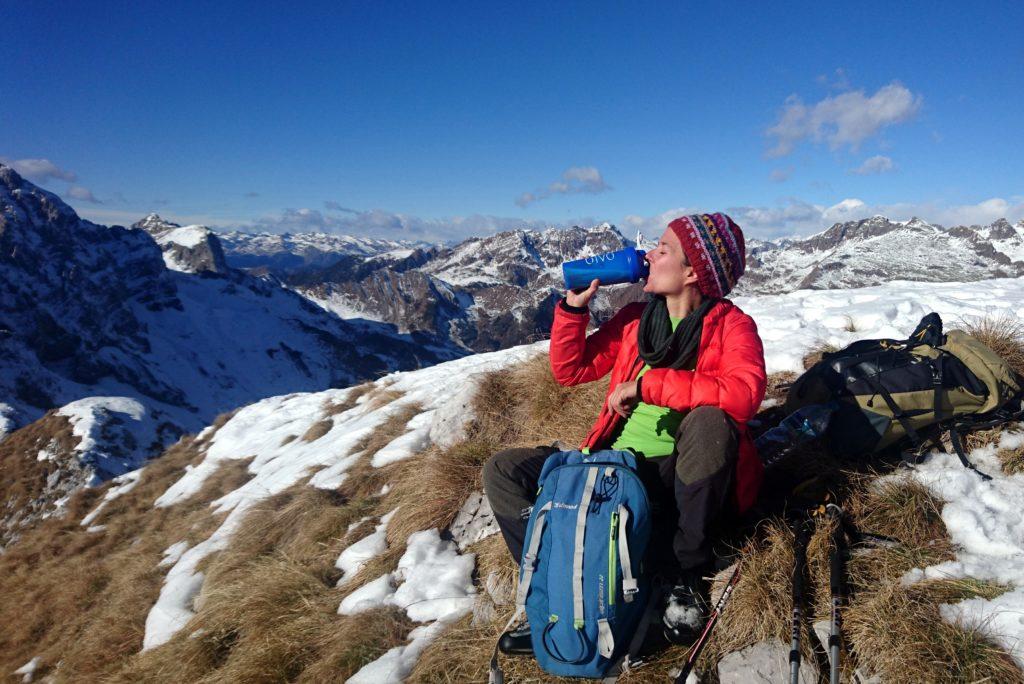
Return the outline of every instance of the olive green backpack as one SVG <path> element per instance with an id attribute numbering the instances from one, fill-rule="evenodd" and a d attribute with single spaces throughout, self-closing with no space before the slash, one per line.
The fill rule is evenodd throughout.
<path id="1" fill-rule="evenodd" d="M 929 442 L 934 442 L 948 429 L 953 446 L 965 467 L 973 468 L 964 452 L 962 434 L 969 430 L 991 427 L 1021 418 L 1022 378 L 994 351 L 963 331 L 953 330 L 943 334 L 941 317 L 934 313 L 926 315 L 907 340 L 860 340 L 837 352 L 823 354 L 823 358 L 791 385 L 785 407 L 788 414 L 810 405 L 831 403 L 834 408 L 824 436 L 831 451 L 839 457 L 860 459 L 899 443 L 904 446 L 904 459 L 916 462 Z"/>

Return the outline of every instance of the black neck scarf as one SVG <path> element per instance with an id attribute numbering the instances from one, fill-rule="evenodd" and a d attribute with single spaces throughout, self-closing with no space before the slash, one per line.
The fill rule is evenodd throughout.
<path id="1" fill-rule="evenodd" d="M 705 298 L 701 304 L 681 320 L 673 333 L 665 296 L 655 296 L 647 305 L 643 312 L 638 332 L 638 343 L 640 355 L 645 362 L 653 368 L 665 367 L 678 370 L 683 368 L 696 356 L 699 346 L 704 317 L 718 300 L 713 298 Z"/>

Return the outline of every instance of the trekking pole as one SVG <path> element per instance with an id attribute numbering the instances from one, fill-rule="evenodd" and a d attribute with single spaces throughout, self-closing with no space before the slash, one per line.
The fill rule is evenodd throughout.
<path id="1" fill-rule="evenodd" d="M 804 592 L 804 577 L 806 565 L 806 553 L 811 534 L 812 519 L 809 515 L 799 522 L 795 531 L 794 554 L 795 559 L 792 580 L 793 615 L 792 620 L 791 650 L 789 655 L 790 669 L 790 684 L 799 684 L 799 673 L 801 660 L 800 641 L 803 618 Z"/>
<path id="2" fill-rule="evenodd" d="M 675 684 L 684 684 L 695 666 L 701 652 L 709 640 L 711 633 L 740 578 L 740 566 L 741 560 L 739 560 L 736 567 L 708 618 L 703 631 L 700 636 L 691 648 L 690 653 L 680 673 L 675 680 Z"/>
<path id="3" fill-rule="evenodd" d="M 737 560 L 735 569 L 729 577 L 729 581 L 725 584 L 725 588 L 708 617 L 708 621 L 700 635 L 690 648 L 690 653 L 683 665 L 683 668 L 676 679 L 676 684 L 684 684 L 695 666 L 700 653 L 711 639 L 711 633 L 722 614 L 722 610 L 728 602 L 733 590 L 739 582 L 739 564 L 742 560 Z"/>
<path id="4" fill-rule="evenodd" d="M 829 643 L 830 669 L 830 684 L 839 684 L 840 666 L 840 649 L 842 641 L 841 609 L 844 598 L 844 588 L 843 575 L 846 546 L 844 529 L 842 523 L 843 511 L 837 504 L 829 503 L 826 507 L 826 511 L 833 522 L 832 539 L 829 562 L 830 567 L 831 617 Z"/>

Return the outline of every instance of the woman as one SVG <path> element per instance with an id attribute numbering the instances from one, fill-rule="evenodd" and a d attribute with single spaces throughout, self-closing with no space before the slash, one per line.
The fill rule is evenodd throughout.
<path id="1" fill-rule="evenodd" d="M 583 292 L 569 291 L 556 309 L 551 335 L 550 356 L 552 372 L 559 383 L 566 386 L 594 381 L 612 372 L 609 391 L 599 415 L 581 449 L 630 449 L 642 456 L 640 473 L 655 505 L 655 524 L 663 530 L 651 542 L 663 550 L 675 579 L 663 620 L 667 639 L 677 644 L 694 640 L 707 613 L 707 583 L 703 576 L 711 570 L 710 528 L 724 516 L 746 510 L 756 498 L 763 471 L 746 424 L 760 406 L 767 386 L 762 344 L 752 319 L 725 298 L 745 269 L 745 248 L 741 229 L 724 213 L 683 216 L 669 223 L 656 248 L 646 254 L 651 269 L 643 290 L 653 296 L 650 302 L 629 304 L 588 338 L 589 303 L 599 286 L 597 279 Z M 530 449 L 510 449 L 495 454 L 484 467 L 484 486 L 501 531 L 514 558 L 520 559 L 526 525 L 522 512 L 533 504 L 544 459 L 557 449 L 553 446 Z"/>

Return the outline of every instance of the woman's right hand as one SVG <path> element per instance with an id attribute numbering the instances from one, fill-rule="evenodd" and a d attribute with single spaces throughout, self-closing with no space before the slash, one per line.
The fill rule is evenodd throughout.
<path id="1" fill-rule="evenodd" d="M 599 286 L 599 280 L 594 278 L 587 289 L 577 291 L 571 290 L 567 290 L 566 295 L 566 301 L 570 306 L 579 307 L 584 307 L 588 306 L 590 300 L 596 292 Z"/>

